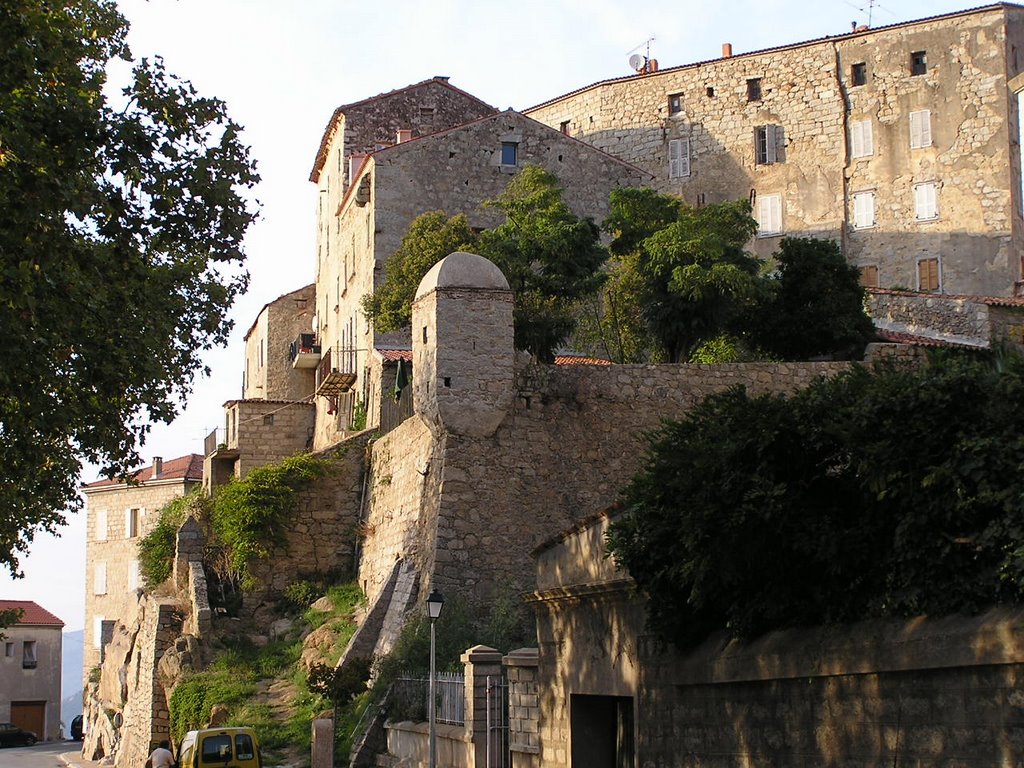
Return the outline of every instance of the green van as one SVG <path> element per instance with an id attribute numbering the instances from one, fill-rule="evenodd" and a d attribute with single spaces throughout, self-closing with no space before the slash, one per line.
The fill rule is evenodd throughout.
<path id="1" fill-rule="evenodd" d="M 189 731 L 180 742 L 177 753 L 177 768 L 262 768 L 262 760 L 258 743 L 253 729 L 245 727 L 225 727 Z"/>

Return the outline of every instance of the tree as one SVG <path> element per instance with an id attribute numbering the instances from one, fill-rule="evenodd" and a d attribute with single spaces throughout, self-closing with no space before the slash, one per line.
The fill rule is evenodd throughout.
<path id="1" fill-rule="evenodd" d="M 675 198 L 649 190 L 615 190 L 610 199 L 611 212 L 602 227 L 615 236 L 610 249 L 618 260 L 612 265 L 610 287 L 619 293 L 606 293 L 605 307 L 613 312 L 608 324 L 618 339 L 624 326 L 630 339 L 647 335 L 649 344 L 630 343 L 632 350 L 657 349 L 650 357 L 671 362 L 685 361 L 702 342 L 715 338 L 728 329 L 745 304 L 752 302 L 758 291 L 761 262 L 743 250 L 757 228 L 747 201 L 729 202 L 694 208 Z M 619 290 L 624 284 L 632 289 L 626 293 Z"/>
<path id="2" fill-rule="evenodd" d="M 650 597 L 650 624 L 663 638 L 686 647 L 718 629 L 746 638 L 777 627 L 851 621 L 873 617 L 973 612 L 992 604 L 1024 601 L 1024 485 L 1017 470 L 1024 460 L 1024 417 L 1014 405 L 1024 393 L 1024 361 L 1016 357 L 1000 367 L 963 356 L 949 356 L 921 369 L 858 366 L 831 380 L 821 380 L 793 396 L 749 396 L 740 388 L 708 398 L 685 419 L 667 424 L 651 435 L 646 464 L 623 492 L 625 512 L 610 528 L 609 549 Z"/>
<path id="3" fill-rule="evenodd" d="M 409 325 L 412 304 L 419 281 L 436 262 L 452 251 L 470 249 L 492 260 L 502 270 L 514 294 L 515 348 L 529 351 L 538 359 L 551 362 L 556 348 L 568 338 L 576 324 L 575 307 L 580 299 L 594 293 L 603 281 L 601 267 L 607 255 L 600 243 L 600 231 L 592 221 L 575 216 L 562 199 L 562 192 L 554 175 L 537 166 L 524 166 L 498 198 L 484 204 L 505 213 L 506 222 L 475 237 L 464 215 L 447 218 L 443 212 L 429 212 L 414 220 L 398 251 L 387 260 L 384 282 L 373 295 L 363 297 L 361 306 L 380 331 L 391 331 Z"/>
<path id="4" fill-rule="evenodd" d="M 362 297 L 361 304 L 364 313 L 379 332 L 397 331 L 411 324 L 411 305 L 420 281 L 433 265 L 452 252 L 473 250 L 476 237 L 465 216 L 461 214 L 449 218 L 443 211 L 431 211 L 423 214 L 414 219 L 400 246 L 385 262 L 385 280 L 375 292 Z"/>
<path id="5" fill-rule="evenodd" d="M 785 359 L 804 359 L 835 353 L 860 355 L 864 345 L 874 337 L 874 325 L 865 310 L 864 291 L 859 282 L 859 270 L 844 259 L 838 245 L 833 241 L 804 238 L 784 238 L 775 257 L 779 271 L 766 279 L 766 296 L 754 312 L 746 328 L 760 348 Z"/>
<path id="6" fill-rule="evenodd" d="M 190 84 L 167 74 L 160 59 L 136 61 L 128 87 L 115 105 L 103 94 L 108 61 L 131 58 L 124 41 L 128 25 L 111 0 L 75 0 L 58 4 L 37 0 L 13 0 L 0 7 L 0 286 L 0 559 L 15 574 L 18 560 L 39 530 L 53 531 L 64 521 L 63 510 L 77 509 L 76 483 L 82 458 L 103 465 L 110 476 L 122 475 L 140 463 L 137 451 L 153 421 L 171 421 L 201 366 L 200 352 L 227 340 L 229 305 L 246 284 L 241 237 L 256 215 L 243 195 L 259 178 L 222 101 L 198 96 Z"/>

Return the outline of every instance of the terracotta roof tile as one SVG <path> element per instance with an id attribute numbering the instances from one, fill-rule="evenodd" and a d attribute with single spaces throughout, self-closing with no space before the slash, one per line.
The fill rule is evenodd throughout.
<path id="1" fill-rule="evenodd" d="M 983 304 L 990 306 L 1017 307 L 1024 307 L 1024 297 L 1004 297 L 973 295 L 945 294 L 941 293 L 911 291 L 880 288 L 866 288 L 866 292 L 870 294 L 887 295 L 901 295 L 939 300 L 960 301 L 966 301 Z"/>
<path id="2" fill-rule="evenodd" d="M 967 349 L 982 349 L 982 345 L 975 345 L 912 334 L 877 328 L 876 332 L 877 336 L 885 341 L 916 346 Z"/>
<path id="3" fill-rule="evenodd" d="M 154 479 L 152 466 L 145 467 L 136 472 L 133 476 L 135 482 L 142 483 L 152 480 L 170 480 L 179 479 L 198 482 L 202 480 L 204 458 L 198 454 L 192 454 L 171 460 L 164 461 L 160 476 Z M 92 489 L 115 486 L 124 484 L 124 479 L 102 479 L 83 485 L 83 488 Z"/>
<path id="4" fill-rule="evenodd" d="M 385 363 L 392 362 L 397 362 L 401 360 L 408 362 L 412 362 L 412 349 L 387 349 L 377 348 L 377 352 Z"/>
<path id="5" fill-rule="evenodd" d="M 23 612 L 17 625 L 39 625 L 63 627 L 64 623 L 59 618 L 32 601 L 12 600 L 0 600 L 0 611 L 11 609 L 21 609 Z"/>
<path id="6" fill-rule="evenodd" d="M 555 355 L 555 365 L 612 365 L 611 361 L 581 355 L 569 354 L 564 354 L 560 355 Z"/>

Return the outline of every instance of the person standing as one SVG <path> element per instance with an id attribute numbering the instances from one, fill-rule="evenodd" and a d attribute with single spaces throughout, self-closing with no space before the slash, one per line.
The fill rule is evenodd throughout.
<path id="1" fill-rule="evenodd" d="M 146 768 L 173 768 L 174 764 L 174 760 L 173 755 L 169 748 L 171 744 L 166 740 L 162 740 L 159 745 L 151 754 L 147 760 L 146 764 Z"/>

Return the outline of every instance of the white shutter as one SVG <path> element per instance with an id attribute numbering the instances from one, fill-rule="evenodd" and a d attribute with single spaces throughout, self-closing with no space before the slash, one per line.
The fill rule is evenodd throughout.
<path id="1" fill-rule="evenodd" d="M 688 139 L 677 139 L 669 141 L 669 178 L 675 178 L 685 177 L 690 175 L 690 140 Z"/>
<path id="2" fill-rule="evenodd" d="M 107 578 L 106 563 L 102 561 L 94 563 L 94 583 L 93 590 L 95 595 L 104 595 L 107 591 Z"/>
<path id="3" fill-rule="evenodd" d="M 764 236 L 782 233 L 781 196 L 776 194 L 774 195 L 765 195 L 758 198 L 758 234 Z"/>
<path id="4" fill-rule="evenodd" d="M 97 541 L 105 541 L 108 537 L 108 518 L 106 509 L 102 509 L 96 511 L 96 529 L 95 533 Z"/>
<path id="5" fill-rule="evenodd" d="M 858 229 L 869 228 L 875 226 L 875 196 L 873 192 L 862 192 L 853 194 L 853 209 L 854 227 Z"/>
<path id="6" fill-rule="evenodd" d="M 777 162 L 778 158 L 778 154 L 777 150 L 780 137 L 780 126 L 774 125 L 768 125 L 764 127 L 765 133 L 765 160 L 766 164 L 772 164 Z"/>
<path id="7" fill-rule="evenodd" d="M 926 220 L 938 218 L 936 185 L 931 182 L 919 184 L 914 186 L 915 203 L 915 211 L 916 219 L 921 220 Z"/>
<path id="8" fill-rule="evenodd" d="M 912 149 L 930 147 L 932 144 L 930 121 L 930 110 L 915 111 L 910 113 L 910 145 Z"/>
<path id="9" fill-rule="evenodd" d="M 140 581 L 140 560 L 129 560 L 128 575 L 128 591 L 133 592 L 138 589 Z"/>
<path id="10" fill-rule="evenodd" d="M 851 122 L 851 156 L 855 158 L 861 157 L 865 157 L 873 155 L 873 130 L 871 120 Z"/>

